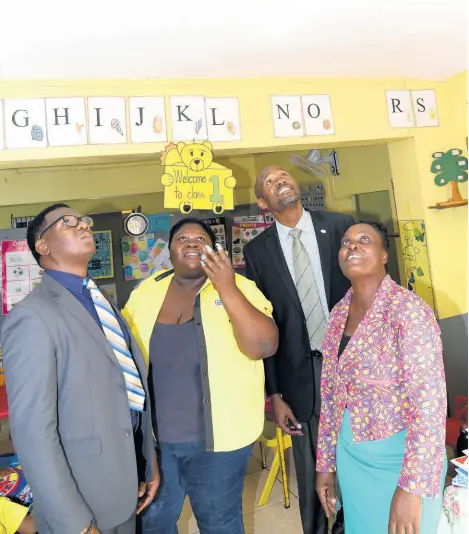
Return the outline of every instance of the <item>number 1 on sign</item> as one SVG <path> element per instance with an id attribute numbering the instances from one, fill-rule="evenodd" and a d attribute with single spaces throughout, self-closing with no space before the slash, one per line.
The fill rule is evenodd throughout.
<path id="1" fill-rule="evenodd" d="M 213 187 L 213 193 L 210 197 L 210 202 L 215 203 L 219 203 L 223 202 L 223 195 L 220 194 L 219 176 L 217 175 L 212 175 L 210 178 L 210 182 L 212 183 Z"/>

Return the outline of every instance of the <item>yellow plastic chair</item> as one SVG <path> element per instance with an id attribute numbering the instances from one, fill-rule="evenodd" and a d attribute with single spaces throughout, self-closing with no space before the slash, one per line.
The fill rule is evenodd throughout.
<path id="1" fill-rule="evenodd" d="M 290 508 L 290 498 L 285 460 L 285 450 L 292 446 L 291 436 L 285 434 L 276 426 L 274 422 L 270 420 L 266 416 L 263 433 L 258 440 L 260 444 L 262 461 L 262 466 L 265 470 L 267 466 L 266 460 L 265 447 L 274 448 L 275 454 L 263 489 L 257 505 L 260 507 L 266 504 L 269 498 L 276 480 L 279 469 L 281 469 L 283 490 L 284 494 L 284 504 L 285 508 Z"/>

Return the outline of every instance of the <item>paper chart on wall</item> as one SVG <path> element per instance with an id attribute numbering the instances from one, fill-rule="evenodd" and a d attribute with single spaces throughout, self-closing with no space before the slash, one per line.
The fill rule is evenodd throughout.
<path id="1" fill-rule="evenodd" d="M 232 234 L 232 258 L 234 268 L 245 268 L 245 262 L 243 252 L 244 246 L 266 229 L 266 223 L 263 215 L 259 215 L 257 216 L 251 216 L 235 217 L 233 221 Z"/>
<path id="2" fill-rule="evenodd" d="M 399 227 L 404 259 L 404 263 L 406 275 L 407 289 L 417 294 L 429 305 L 433 308 L 435 308 L 433 287 L 428 254 L 425 222 L 422 220 L 409 220 L 407 221 L 399 221 Z"/>
<path id="3" fill-rule="evenodd" d="M 149 233 L 139 237 L 133 237 L 127 236 L 121 238 L 124 270 L 124 277 L 126 281 L 144 279 L 161 270 L 168 269 L 172 267 L 169 256 L 168 241 L 156 233 Z"/>
<path id="4" fill-rule="evenodd" d="M 214 232 L 216 237 L 216 243 L 219 243 L 225 250 L 227 249 L 226 230 L 226 222 L 225 218 L 211 218 L 209 219 L 204 219 L 204 222 L 210 226 Z"/>
<path id="5" fill-rule="evenodd" d="M 30 251 L 26 240 L 6 240 L 1 243 L 2 277 L 2 314 L 5 315 L 17 304 L 22 300 L 40 283 L 43 271 L 37 263 Z"/>

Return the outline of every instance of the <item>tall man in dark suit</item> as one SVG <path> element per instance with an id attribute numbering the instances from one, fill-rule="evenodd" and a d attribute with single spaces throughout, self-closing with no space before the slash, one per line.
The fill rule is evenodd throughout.
<path id="1" fill-rule="evenodd" d="M 301 516 L 304 534 L 327 534 L 327 522 L 316 492 L 316 453 L 320 407 L 321 347 L 326 328 L 329 312 L 348 290 L 350 284 L 339 269 L 338 254 L 342 237 L 354 220 L 351 216 L 330 212 L 307 212 L 302 207 L 299 186 L 290 174 L 280 167 L 270 166 L 263 169 L 257 177 L 255 189 L 259 207 L 270 211 L 277 221 L 244 248 L 247 274 L 273 304 L 275 320 L 279 329 L 279 347 L 275 356 L 264 360 L 267 392 L 271 399 L 277 425 L 293 437 L 293 450 L 298 482 Z"/>
<path id="2" fill-rule="evenodd" d="M 11 431 L 15 447 L 34 496 L 36 522 L 39 534 L 135 534 L 135 514 L 149 505 L 155 496 L 159 481 L 154 442 L 145 362 L 138 346 L 121 315 L 87 276 L 87 266 L 95 250 L 90 218 L 81 216 L 63 203 L 45 209 L 28 225 L 27 238 L 31 252 L 45 272 L 40 285 L 14 308 L 6 318 L 2 331 L 2 342 Z"/>

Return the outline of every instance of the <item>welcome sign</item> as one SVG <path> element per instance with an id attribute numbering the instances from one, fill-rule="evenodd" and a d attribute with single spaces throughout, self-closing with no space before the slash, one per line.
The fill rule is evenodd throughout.
<path id="1" fill-rule="evenodd" d="M 210 210 L 219 216 L 224 210 L 233 210 L 233 192 L 236 182 L 231 170 L 213 161 L 212 144 L 208 141 L 187 144 L 183 142 L 176 144 L 170 143 L 162 155 L 161 160 L 164 167 L 164 172 L 161 181 L 164 186 L 164 208 L 177 208 L 184 214 L 190 213 L 193 209 Z"/>

